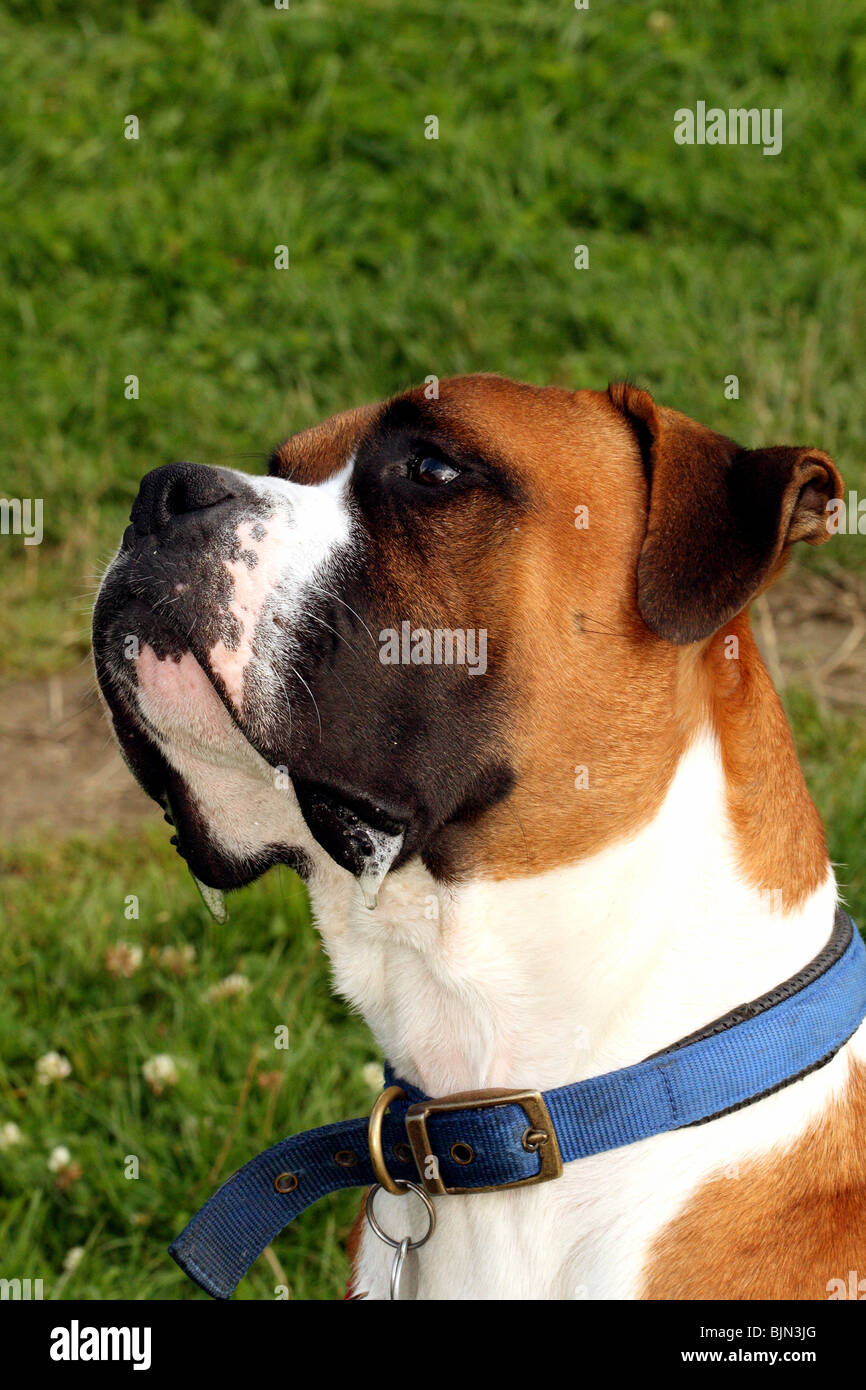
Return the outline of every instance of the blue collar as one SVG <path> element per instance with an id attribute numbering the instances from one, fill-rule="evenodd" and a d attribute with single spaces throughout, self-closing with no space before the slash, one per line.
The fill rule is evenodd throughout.
<path id="1" fill-rule="evenodd" d="M 801 972 L 766 995 L 739 1008 L 640 1063 L 549 1091 L 487 1091 L 430 1099 L 406 1082 L 397 1082 L 405 1097 L 393 1100 L 381 1128 L 382 1147 L 393 1178 L 409 1177 L 433 1195 L 497 1190 L 555 1179 L 565 1164 L 682 1127 L 703 1123 L 760 1099 L 827 1063 L 866 1018 L 866 947 L 848 915 L 839 908 L 828 946 Z M 288 1223 L 321 1197 L 337 1189 L 374 1184 L 376 1178 L 368 1145 L 368 1118 L 364 1117 L 328 1125 L 284 1139 L 246 1164 L 219 1188 L 171 1245 L 170 1253 L 183 1270 L 212 1297 L 228 1299 L 253 1262 Z"/>

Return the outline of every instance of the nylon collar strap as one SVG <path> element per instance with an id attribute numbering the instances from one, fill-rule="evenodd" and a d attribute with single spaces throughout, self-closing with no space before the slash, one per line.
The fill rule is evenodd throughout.
<path id="1" fill-rule="evenodd" d="M 757 1100 L 825 1064 L 853 1034 L 866 1015 L 866 947 L 849 916 L 839 908 L 828 946 L 801 972 L 763 997 L 744 1005 L 640 1063 L 546 1092 L 483 1092 L 434 1100 L 400 1080 L 406 1098 L 393 1103 L 382 1124 L 383 1150 L 393 1177 L 421 1181 L 430 1193 L 476 1192 L 544 1181 L 561 1173 L 561 1165 L 682 1127 L 704 1123 Z M 222 1185 L 174 1241 L 169 1252 L 184 1271 L 212 1297 L 227 1299 L 264 1248 L 299 1214 L 323 1196 L 338 1189 L 371 1185 L 376 1180 L 369 1154 L 367 1116 L 325 1126 L 287 1138 L 250 1161 Z M 548 1141 L 535 1149 L 524 1146 L 528 1130 L 548 1133 Z"/>

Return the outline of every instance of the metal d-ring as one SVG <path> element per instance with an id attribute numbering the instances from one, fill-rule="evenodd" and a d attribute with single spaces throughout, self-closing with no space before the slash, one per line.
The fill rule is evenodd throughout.
<path id="1" fill-rule="evenodd" d="M 393 1195 L 405 1195 L 406 1182 L 398 1182 L 391 1177 L 385 1165 L 382 1142 L 382 1122 L 385 1113 L 392 1101 L 404 1097 L 405 1093 L 401 1087 L 392 1085 L 384 1090 L 378 1097 L 371 1110 L 368 1122 L 368 1144 L 370 1159 L 377 1182 L 377 1186 L 382 1186 Z"/>
<path id="2" fill-rule="evenodd" d="M 431 1199 L 421 1186 L 411 1181 L 400 1179 L 398 1183 L 400 1188 L 406 1190 L 400 1194 L 405 1196 L 409 1189 L 420 1197 L 426 1209 L 428 1218 L 428 1228 L 423 1237 L 408 1243 L 407 1250 L 414 1250 L 424 1245 L 433 1233 L 436 1223 L 436 1212 Z M 395 1239 L 387 1234 L 376 1219 L 374 1211 L 374 1201 L 377 1193 L 384 1184 L 377 1183 L 369 1189 L 365 1201 L 365 1213 L 367 1221 L 377 1237 L 392 1248 L 399 1249 L 403 1239 Z"/>

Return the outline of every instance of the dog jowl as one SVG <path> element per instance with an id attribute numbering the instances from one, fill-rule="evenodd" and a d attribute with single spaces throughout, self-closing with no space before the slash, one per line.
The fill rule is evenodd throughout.
<path id="1" fill-rule="evenodd" d="M 156 468 L 144 477 L 122 543 L 103 580 L 93 620 L 98 678 L 129 767 L 176 825 L 178 850 L 209 889 L 236 888 L 281 861 L 309 876 L 321 862 L 354 876 L 370 906 L 384 875 L 416 858 L 439 880 L 537 871 L 587 854 L 624 832 L 624 817 L 650 813 L 689 733 L 687 716 L 670 707 L 684 648 L 709 641 L 774 576 L 794 539 L 825 540 L 824 507 L 842 488 L 833 463 L 817 450 L 786 448 L 749 451 L 628 387 L 574 393 L 477 375 L 443 382 L 436 401 L 416 389 L 385 403 L 348 412 L 291 438 L 272 453 L 267 477 L 182 462 Z M 435 660 L 435 634 L 474 634 L 469 659 Z M 582 799 L 566 793 L 575 760 L 599 772 Z M 402 635 L 429 635 L 432 659 L 402 658 Z M 578 505 L 590 521 L 578 532 L 572 522 Z M 393 656 L 384 659 L 382 634 L 393 634 Z"/>

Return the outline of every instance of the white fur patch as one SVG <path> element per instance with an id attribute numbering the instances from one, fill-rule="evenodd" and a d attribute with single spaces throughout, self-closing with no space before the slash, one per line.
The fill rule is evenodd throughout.
<path id="1" fill-rule="evenodd" d="M 638 834 L 579 864 L 522 880 L 475 882 L 448 893 L 414 863 L 387 878 L 375 914 L 351 908 L 349 929 L 332 930 L 325 914 L 318 914 L 339 989 L 363 1012 L 397 1072 L 435 1096 L 480 1086 L 550 1088 L 635 1062 L 796 973 L 824 946 L 832 931 L 836 893 L 832 878 L 796 913 L 784 914 L 739 878 L 725 809 L 723 777 L 715 745 L 708 737 L 686 753 L 658 816 Z M 675 1132 L 568 1165 L 557 1182 L 523 1191 L 437 1199 L 438 1230 L 419 1254 L 419 1297 L 435 1299 L 634 1298 L 651 1242 L 711 1173 L 728 1170 L 732 1182 L 746 1159 L 794 1141 L 846 1082 L 850 1056 L 866 1054 L 866 1028 L 831 1063 L 777 1094 L 705 1126 Z M 375 1298 L 387 1298 L 391 1255 L 370 1232 L 364 1231 L 357 1286 Z M 423 1230 L 418 1204 L 383 1194 L 376 1213 L 396 1236 Z"/>
<path id="2" fill-rule="evenodd" d="M 337 564 L 340 554 L 359 544 L 352 532 L 348 487 L 353 465 L 351 457 L 342 469 L 317 486 L 300 485 L 284 479 L 243 477 L 243 482 L 275 507 L 269 516 L 241 522 L 235 530 L 241 558 L 224 562 L 233 587 L 228 607 L 240 631 L 238 645 L 229 647 L 220 639 L 207 654 L 210 667 L 219 676 L 234 707 L 240 710 L 252 684 L 256 700 L 279 701 L 283 689 L 277 664 L 268 658 L 281 645 L 302 613 L 309 590 Z"/>

